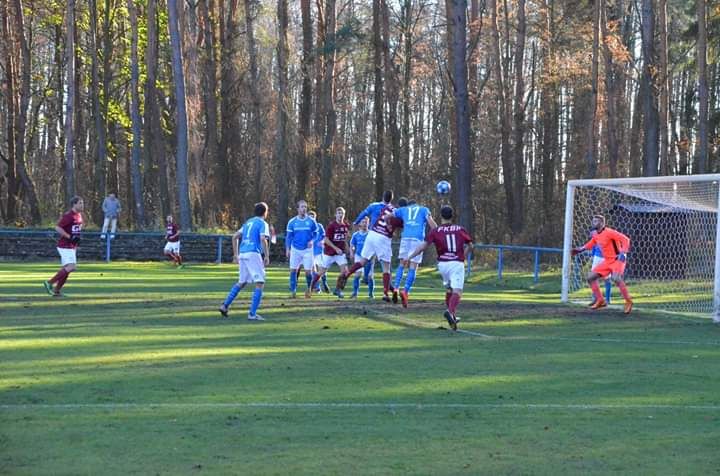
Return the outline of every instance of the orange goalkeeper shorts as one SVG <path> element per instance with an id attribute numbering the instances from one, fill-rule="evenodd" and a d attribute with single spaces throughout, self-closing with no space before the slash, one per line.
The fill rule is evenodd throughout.
<path id="1" fill-rule="evenodd" d="M 592 272 L 597 274 L 606 279 L 609 275 L 614 274 L 621 276 L 624 274 L 626 263 L 616 259 L 612 260 L 605 259 L 602 263 L 598 264 L 596 267 L 592 269 Z"/>

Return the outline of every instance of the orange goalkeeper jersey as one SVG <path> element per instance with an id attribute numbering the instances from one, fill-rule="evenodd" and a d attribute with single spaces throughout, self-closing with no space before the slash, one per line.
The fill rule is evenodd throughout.
<path id="1" fill-rule="evenodd" d="M 592 249 L 594 245 L 598 245 L 601 249 L 604 259 L 609 260 L 615 260 L 620 252 L 628 252 L 630 247 L 630 239 L 625 235 L 611 228 L 605 227 L 603 230 L 593 236 L 583 247 L 588 250 Z"/>

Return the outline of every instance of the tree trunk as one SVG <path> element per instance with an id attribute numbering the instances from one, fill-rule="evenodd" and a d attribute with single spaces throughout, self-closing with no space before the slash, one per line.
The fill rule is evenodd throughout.
<path id="1" fill-rule="evenodd" d="M 98 29 L 97 4 L 96 0 L 90 0 L 90 26 L 91 46 L 90 50 L 91 58 L 91 86 L 92 108 L 94 119 L 94 128 L 97 135 L 96 148 L 96 156 L 94 162 L 95 191 L 92 210 L 96 224 L 103 219 L 101 205 L 106 193 L 106 162 L 107 158 L 106 123 L 100 104 L 99 63 L 98 54 L 100 47 L 98 40 Z M 109 13 L 106 0 L 105 20 L 109 18 Z M 104 34 L 110 33 L 104 27 Z"/>
<path id="2" fill-rule="evenodd" d="M 289 54 L 288 37 L 288 7 L 287 0 L 278 0 L 277 7 L 278 35 L 277 55 L 278 67 L 278 125 L 276 140 L 276 154 L 275 163 L 278 168 L 278 223 L 283 224 L 287 222 L 289 211 L 289 184 L 287 135 L 288 121 L 288 58 Z"/>
<path id="3" fill-rule="evenodd" d="M 605 95 L 606 123 L 605 132 L 606 130 L 607 151 L 610 174 L 611 177 L 618 177 L 618 172 L 617 167 L 619 159 L 619 152 L 617 107 L 619 91 L 620 72 L 618 66 L 613 60 L 612 53 L 609 46 L 610 39 L 607 24 L 607 12 L 605 0 L 601 0 L 601 14 L 604 15 L 600 20 L 603 47 Z"/>
<path id="4" fill-rule="evenodd" d="M 383 111 L 384 101 L 382 66 L 382 43 L 380 31 L 380 22 L 381 0 L 373 0 L 373 18 L 372 23 L 373 45 L 374 92 L 374 115 L 375 121 L 376 143 L 375 176 L 375 196 L 381 197 L 385 187 L 384 180 L 384 115 Z"/>
<path id="5" fill-rule="evenodd" d="M 708 91 L 707 68 L 707 37 L 706 0 L 696 0 L 696 10 L 698 27 L 697 42 L 697 64 L 698 86 L 698 133 L 695 164 L 695 173 L 708 173 L 708 167 L 709 140 L 708 123 Z"/>
<path id="6" fill-rule="evenodd" d="M 654 83 L 654 78 L 657 67 L 655 60 L 654 38 L 655 34 L 655 17 L 653 0 L 642 0 L 642 39 L 643 69 L 641 81 L 644 86 L 642 90 L 643 128 L 643 176 L 656 176 L 658 172 L 658 144 L 659 122 Z"/>
<path id="7" fill-rule="evenodd" d="M 70 199 L 75 195 L 75 176 L 74 153 L 75 138 L 74 119 L 75 114 L 74 107 L 76 100 L 76 83 L 75 78 L 76 74 L 75 67 L 75 0 L 68 0 L 66 10 L 66 37 L 67 93 L 65 117 L 65 172 L 64 176 L 65 180 L 65 203 L 69 203 Z"/>
<path id="8" fill-rule="evenodd" d="M 177 0 L 168 0 L 168 19 L 169 31 L 172 53 L 172 66 L 176 105 L 176 134 L 177 138 L 176 155 L 176 175 L 179 211 L 180 217 L 180 225 L 183 230 L 192 230 L 192 224 L 188 185 L 188 128 L 185 99 L 185 85 L 178 18 Z"/>
<path id="9" fill-rule="evenodd" d="M 522 230 L 524 223 L 525 165 L 524 151 L 525 117 L 525 107 L 524 58 L 526 27 L 525 0 L 518 0 L 517 11 L 517 29 L 515 57 L 515 81 L 514 131 L 514 199 L 515 209 L 513 213 L 516 225 L 514 232 Z"/>
<path id="10" fill-rule="evenodd" d="M 223 171 L 224 167 L 219 158 L 218 111 L 217 93 L 218 83 L 217 76 L 216 41 L 213 24 L 215 20 L 210 14 L 215 12 L 214 0 L 200 0 L 199 4 L 203 27 L 204 59 L 204 81 L 203 85 L 205 121 L 205 146 L 204 165 L 212 170 L 207 199 L 203 206 L 213 208 L 217 207 L 222 203 L 219 194 Z"/>
<path id="11" fill-rule="evenodd" d="M 660 149 L 659 158 L 662 175 L 671 175 L 671 170 L 668 153 L 669 151 L 668 142 L 668 128 L 670 124 L 669 113 L 669 87 L 668 48 L 667 0 L 658 0 L 659 45 L 659 69 L 658 73 L 659 87 L 659 126 Z"/>
<path id="12" fill-rule="evenodd" d="M 542 67 L 544 78 L 541 94 L 541 105 L 539 113 L 542 119 L 542 193 L 544 224 L 543 229 L 547 231 L 552 230 L 555 206 L 555 163 L 558 149 L 557 145 L 558 129 L 558 108 L 557 85 L 556 81 L 552 76 L 552 63 L 554 54 L 554 0 L 546 0 L 543 9 L 543 19 L 545 30 L 542 58 L 543 63 Z M 549 236 L 550 233 L 543 233 L 543 236 Z"/>
<path id="13" fill-rule="evenodd" d="M 15 108 L 17 103 L 15 93 L 16 78 L 11 35 L 10 28 L 10 12 L 9 1 L 4 1 L 2 15 L 2 34 L 5 45 L 5 85 L 7 93 L 6 120 L 7 159 L 5 159 L 7 167 L 6 177 L 7 199 L 4 217 L 7 222 L 11 223 L 15 221 L 18 215 L 17 206 L 20 182 L 17 174 L 16 159 L 16 144 L 18 140 L 16 136 L 16 112 Z"/>
<path id="14" fill-rule="evenodd" d="M 473 168 L 470 141 L 470 107 L 468 95 L 467 70 L 466 12 L 467 8 L 467 0 L 452 0 L 450 12 L 452 17 L 448 19 L 453 34 L 452 39 L 453 69 L 452 80 L 454 87 L 455 111 L 455 120 L 457 124 L 458 156 L 458 163 L 456 181 L 458 185 L 457 199 L 459 204 L 459 223 L 463 226 L 472 234 L 474 229 L 474 218 L 472 196 L 472 186 Z"/>
<path id="15" fill-rule="evenodd" d="M 314 62 L 312 20 L 310 0 L 300 0 L 302 23 L 302 47 L 301 74 L 302 78 L 301 95 L 301 101 L 299 113 L 299 143 L 296 168 L 297 180 L 295 199 L 300 200 L 305 198 L 308 184 L 310 160 L 312 147 L 311 141 L 312 101 L 312 73 Z"/>
<path id="16" fill-rule="evenodd" d="M 395 184 L 398 195 L 403 195 L 408 192 L 402 186 L 402 182 L 401 177 L 402 173 L 400 151 L 400 133 L 398 125 L 398 109 L 399 91 L 397 77 L 398 75 L 392 58 L 390 52 L 390 30 L 389 25 L 390 15 L 386 0 L 381 0 L 381 16 L 382 20 L 381 25 L 382 30 L 383 58 L 385 73 L 385 83 L 387 92 L 388 114 L 388 130 L 390 138 L 390 145 L 392 158 L 391 165 L 391 175 Z"/>
<path id="17" fill-rule="evenodd" d="M 138 32 L 137 13 L 134 0 L 127 0 L 127 7 L 129 14 L 131 33 L 131 108 L 132 133 L 133 137 L 132 144 L 132 155 L 130 163 L 132 194 L 134 206 L 134 217 L 136 227 L 141 229 L 145 227 L 146 223 L 145 216 L 145 209 L 142 194 L 143 188 L 141 170 L 141 130 L 142 126 L 140 117 L 139 78 L 138 49 Z"/>
<path id="18" fill-rule="evenodd" d="M 591 90 L 589 118 L 587 129 L 587 149 L 585 154 L 586 170 L 586 178 L 595 178 L 597 171 L 597 124 L 598 80 L 599 46 L 599 33 L 601 20 L 600 11 L 600 0 L 594 0 L 593 13 L 593 39 L 591 65 Z"/>
<path id="19" fill-rule="evenodd" d="M 257 55 L 257 50 L 254 31 L 255 11 L 255 0 L 244 0 L 247 42 L 247 50 L 249 61 L 249 79 L 248 84 L 250 92 L 250 116 L 251 138 L 249 142 L 249 154 L 254 163 L 254 199 L 257 203 L 263 199 L 262 195 L 263 191 L 262 183 L 263 171 L 262 167 L 263 163 L 260 146 L 263 135 L 263 130 L 261 114 L 260 96 L 258 88 L 259 78 Z"/>
<path id="20" fill-rule="evenodd" d="M 219 217 L 221 222 L 228 222 L 227 215 L 234 211 L 232 206 L 233 190 L 230 185 L 230 179 L 233 170 L 232 163 L 232 154 L 237 154 L 241 147 L 237 131 L 239 124 L 238 115 L 240 99 L 238 99 L 239 93 L 240 76 L 237 67 L 237 52 L 236 39 L 239 35 L 237 17 L 238 0 L 231 0 L 227 6 L 223 4 L 218 9 L 226 15 L 220 19 L 221 59 L 221 82 L 220 87 L 221 95 L 220 111 L 221 133 L 219 150 L 218 167 L 222 172 L 218 182 L 222 211 Z M 239 185 L 243 191 L 245 183 L 241 181 Z"/>
<path id="21" fill-rule="evenodd" d="M 334 156 L 334 141 L 336 130 L 336 114 L 334 102 L 334 86 L 336 43 L 336 7 L 335 0 L 325 0 L 325 41 L 322 48 L 324 59 L 322 94 L 321 98 L 323 111 L 324 133 L 320 149 L 321 169 L 320 186 L 318 200 L 318 215 L 330 216 L 330 184 L 332 176 Z"/>

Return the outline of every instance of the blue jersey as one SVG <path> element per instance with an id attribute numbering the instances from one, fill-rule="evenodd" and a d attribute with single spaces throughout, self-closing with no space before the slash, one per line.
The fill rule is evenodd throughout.
<path id="1" fill-rule="evenodd" d="M 262 243 L 262 237 L 268 238 L 270 235 L 269 225 L 261 217 L 254 217 L 247 220 L 240 229 L 241 237 L 241 241 L 239 249 L 239 253 L 254 252 L 261 253 L 263 252 Z"/>
<path id="2" fill-rule="evenodd" d="M 294 217 L 288 222 L 286 232 L 286 247 L 292 247 L 299 250 L 303 250 L 307 248 L 309 243 L 311 243 L 315 238 L 317 230 L 317 222 L 309 216 L 302 218 Z"/>
<path id="3" fill-rule="evenodd" d="M 592 249 L 592 256 L 594 257 L 598 257 L 603 258 L 603 255 L 601 249 L 599 245 L 595 245 Z"/>
<path id="4" fill-rule="evenodd" d="M 352 236 L 350 241 L 350 245 L 354 247 L 356 255 L 359 255 L 362 251 L 365 241 L 369 232 L 365 232 L 357 231 Z"/>
<path id="5" fill-rule="evenodd" d="M 323 243 L 325 236 L 325 231 L 323 225 L 317 222 L 317 229 L 314 241 L 313 254 L 317 256 L 323 254 Z"/>
<path id="6" fill-rule="evenodd" d="M 380 213 L 387 204 L 383 202 L 375 202 L 372 203 L 358 215 L 353 224 L 358 225 L 366 216 L 370 218 L 370 226 L 378 219 Z"/>
<path id="7" fill-rule="evenodd" d="M 430 216 L 430 210 L 426 207 L 418 205 L 410 205 L 397 209 L 395 212 L 395 216 L 403 221 L 403 230 L 400 238 L 412 238 L 420 240 L 424 240 L 427 221 L 428 216 Z"/>

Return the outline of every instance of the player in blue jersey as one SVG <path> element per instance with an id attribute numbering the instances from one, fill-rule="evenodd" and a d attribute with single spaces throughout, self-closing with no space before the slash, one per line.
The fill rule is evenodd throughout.
<path id="1" fill-rule="evenodd" d="M 381 211 L 388 205 L 392 202 L 393 198 L 393 192 L 390 190 L 388 190 L 383 193 L 383 197 L 382 201 L 378 202 L 374 202 L 367 206 L 357 217 L 353 223 L 353 225 L 359 225 L 362 220 L 367 216 L 371 225 L 375 223 L 379 216 Z"/>
<path id="2" fill-rule="evenodd" d="M 290 291 L 292 299 L 296 297 L 298 276 L 298 272 L 301 266 L 305 269 L 306 281 L 309 290 L 312 281 L 313 265 L 313 246 L 317 231 L 317 224 L 315 220 L 307 214 L 307 201 L 300 200 L 297 207 L 298 215 L 290 220 L 287 225 L 285 242 L 286 250 L 286 256 L 289 260 L 290 276 Z"/>
<path id="3" fill-rule="evenodd" d="M 374 270 L 375 260 L 374 258 L 367 262 L 362 270 L 358 269 L 355 273 L 351 298 L 357 298 L 360 286 L 361 276 L 363 276 L 363 282 L 368 285 L 368 297 L 374 300 L 374 278 L 373 274 Z M 354 262 L 360 259 L 363 247 L 368 234 L 369 217 L 364 217 L 359 224 L 359 230 L 353 233 L 350 242 L 350 253 L 352 261 Z"/>
<path id="4" fill-rule="evenodd" d="M 239 275 L 238 282 L 234 284 L 225 300 L 219 309 L 220 314 L 224 317 L 228 317 L 229 308 L 240 291 L 249 283 L 255 283 L 255 289 L 252 296 L 251 304 L 248 315 L 248 320 L 255 321 L 261 321 L 265 320 L 256 313 L 261 303 L 265 279 L 265 268 L 269 263 L 269 244 L 270 230 L 267 222 L 268 208 L 267 203 L 261 202 L 255 205 L 254 216 L 246 221 L 241 228 L 232 236 L 233 250 L 233 263 L 239 264 Z"/>
<path id="5" fill-rule="evenodd" d="M 438 226 L 433 219 L 430 211 L 427 207 L 419 205 L 414 201 L 408 201 L 406 206 L 402 206 L 394 211 L 394 215 L 403 221 L 403 226 L 398 256 L 399 260 L 393 288 L 393 302 L 397 304 L 398 292 L 403 278 L 404 270 L 408 269 L 405 287 L 399 292 L 403 307 L 407 307 L 409 293 L 415 280 L 417 269 L 423 258 L 423 253 L 418 254 L 410 261 L 408 257 L 418 246 L 424 242 L 427 226 L 433 229 Z"/>
<path id="6" fill-rule="evenodd" d="M 325 235 L 325 230 L 322 224 L 317 221 L 317 215 L 315 211 L 311 211 L 307 214 L 316 221 L 318 229 L 315 236 L 313 244 L 313 254 L 314 258 L 313 265 L 313 281 L 319 269 L 323 264 L 323 246 Z M 329 287 L 327 284 L 327 275 L 323 274 L 319 283 L 316 284 L 315 292 L 319 292 L 321 283 L 323 292 L 328 293 L 330 292 Z"/>

